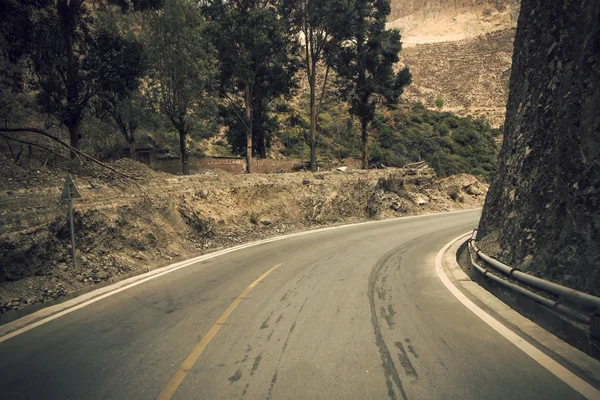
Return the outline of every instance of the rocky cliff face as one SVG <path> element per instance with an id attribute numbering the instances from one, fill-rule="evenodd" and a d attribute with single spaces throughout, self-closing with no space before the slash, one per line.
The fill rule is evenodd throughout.
<path id="1" fill-rule="evenodd" d="M 505 129 L 505 138 L 501 152 L 499 166 L 485 204 L 478 237 L 486 246 L 494 242 L 500 246 L 498 253 L 504 261 L 546 278 L 600 296 L 600 2 L 596 0 L 523 0 L 516 34 Z"/>

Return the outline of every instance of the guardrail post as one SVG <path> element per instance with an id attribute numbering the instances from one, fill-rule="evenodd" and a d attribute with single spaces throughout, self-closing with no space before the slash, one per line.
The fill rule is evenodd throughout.
<path id="1" fill-rule="evenodd" d="M 600 339 L 600 309 L 597 309 L 593 315 L 591 316 L 590 323 L 590 329 L 592 337 L 597 338 L 595 339 Z"/>

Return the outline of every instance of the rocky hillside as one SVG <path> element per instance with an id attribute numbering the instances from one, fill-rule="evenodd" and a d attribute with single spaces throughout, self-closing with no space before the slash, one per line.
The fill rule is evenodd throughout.
<path id="1" fill-rule="evenodd" d="M 519 14 L 519 0 L 391 0 L 391 10 L 388 26 L 400 29 L 403 34 L 403 42 L 409 45 L 424 43 L 459 40 L 499 30 L 514 28 Z"/>
<path id="2" fill-rule="evenodd" d="M 478 238 L 500 247 L 497 251 L 502 259 L 525 270 L 571 287 L 600 295 L 600 9 L 598 0 L 557 0 L 550 2 L 543 0 L 524 0 L 517 30 L 508 103 L 505 136 L 498 167 L 483 212 Z"/>
<path id="3" fill-rule="evenodd" d="M 341 172 L 299 173 L 264 175 L 234 175 L 213 171 L 184 177 L 154 172 L 144 165 L 125 159 L 117 161 L 112 165 L 139 179 L 126 179 L 95 169 L 72 175 L 83 197 L 75 201 L 74 210 L 79 259 L 75 271 L 70 265 L 69 232 L 65 215 L 67 206 L 57 200 L 66 175 L 64 171 L 42 167 L 24 168 L 0 157 L 0 313 L 45 301 L 104 282 L 117 280 L 219 247 L 324 225 L 432 212 L 480 207 L 487 191 L 487 185 L 471 175 L 457 175 L 439 180 L 431 168 Z"/>
<path id="4" fill-rule="evenodd" d="M 484 34 L 476 37 L 456 41 L 424 44 L 405 48 L 402 54 L 402 59 L 411 69 L 415 83 L 407 88 L 405 97 L 413 101 L 420 101 L 430 108 L 435 107 L 435 101 L 440 98 L 443 102 L 443 109 L 464 116 L 470 115 L 476 118 L 484 118 L 494 126 L 498 126 L 504 122 L 513 47 L 514 29 L 507 29 Z"/>
<path id="5" fill-rule="evenodd" d="M 392 12 L 387 26 L 401 30 L 404 49 L 401 55 L 402 62 L 410 67 L 413 77 L 413 84 L 406 90 L 406 97 L 411 100 L 423 102 L 429 108 L 435 108 L 435 100 L 440 99 L 443 103 L 443 109 L 464 116 L 483 117 L 496 127 L 504 122 L 514 36 L 519 9 L 519 0 L 476 0 L 438 1 L 394 0 L 392 4 Z"/>

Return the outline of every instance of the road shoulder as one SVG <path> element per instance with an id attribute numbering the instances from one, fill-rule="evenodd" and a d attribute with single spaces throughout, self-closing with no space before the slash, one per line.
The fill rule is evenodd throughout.
<path id="1" fill-rule="evenodd" d="M 521 340 L 526 342 L 596 389 L 590 393 L 595 397 L 586 396 L 590 398 L 600 398 L 600 362 L 568 344 L 517 312 L 504 303 L 468 277 L 458 264 L 456 260 L 456 254 L 459 248 L 469 237 L 470 233 L 453 240 L 441 250 L 436 259 L 436 268 L 442 280 L 445 276 L 449 282 L 454 287 L 484 313 L 512 332 Z M 472 309 L 478 316 L 483 317 Z"/>

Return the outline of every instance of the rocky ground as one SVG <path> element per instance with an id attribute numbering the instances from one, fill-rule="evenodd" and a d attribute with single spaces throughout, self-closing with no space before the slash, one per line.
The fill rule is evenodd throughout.
<path id="1" fill-rule="evenodd" d="M 0 156 L 0 313 L 47 301 L 103 283 L 115 281 L 218 248 L 271 236 L 328 225 L 425 213 L 481 207 L 487 191 L 487 185 L 473 176 L 459 175 L 439 180 L 431 168 L 282 174 L 262 175 L 232 175 L 215 170 L 192 176 L 176 176 L 155 172 L 144 165 L 126 159 L 113 162 L 112 166 L 138 179 L 132 180 L 96 167 L 87 167 L 71 174 L 82 196 L 73 202 L 78 255 L 76 270 L 71 267 L 70 241 L 65 204 L 58 201 L 67 171 L 35 165 L 22 167 Z"/>

